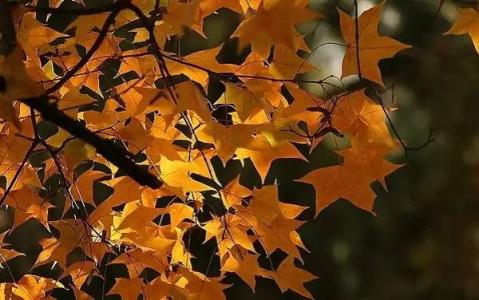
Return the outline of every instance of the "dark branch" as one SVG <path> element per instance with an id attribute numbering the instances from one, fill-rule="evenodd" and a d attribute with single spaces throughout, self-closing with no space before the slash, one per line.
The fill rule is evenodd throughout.
<path id="1" fill-rule="evenodd" d="M 73 119 L 61 111 L 53 104 L 49 100 L 48 94 L 56 90 L 73 76 L 79 70 L 86 64 L 100 46 L 106 36 L 109 28 L 120 11 L 128 6 L 129 0 L 120 0 L 115 3 L 110 14 L 104 24 L 97 39 L 92 47 L 76 66 L 75 66 L 43 96 L 29 99 L 21 99 L 20 101 L 39 112 L 45 120 L 49 121 L 64 129 L 74 136 L 79 138 L 96 148 L 97 153 L 101 154 L 109 161 L 118 167 L 140 184 L 146 186 L 153 188 L 157 188 L 161 187 L 162 183 L 158 178 L 136 164 L 132 159 L 133 155 L 126 150 L 116 145 L 111 141 L 103 138 L 85 128 L 83 124 Z M 14 25 L 10 15 L 9 6 L 6 0 L 0 0 L 0 21 L 2 28 L 1 34 L 2 45 L 7 45 L 4 55 L 10 52 L 16 47 L 16 39 Z"/>
<path id="2" fill-rule="evenodd" d="M 157 177 L 149 173 L 145 170 L 136 165 L 132 159 L 133 155 L 126 150 L 114 144 L 111 140 L 105 139 L 92 132 L 86 128 L 80 123 L 57 109 L 55 105 L 49 102 L 47 97 L 40 97 L 42 98 L 23 99 L 22 102 L 34 109 L 40 112 L 43 118 L 52 122 L 64 129 L 74 136 L 86 142 L 96 148 L 97 152 L 105 157 L 109 161 L 118 167 L 140 184 L 146 186 L 153 188 L 157 188 L 161 187 L 162 183 Z"/>
<path id="3" fill-rule="evenodd" d="M 359 14 L 358 1 L 354 0 L 354 4 L 355 24 L 355 39 L 356 55 L 356 59 L 358 74 L 359 78 L 362 78 L 361 66 L 360 59 L 360 53 L 359 49 L 360 45 L 359 38 L 360 38 L 359 29 Z"/>

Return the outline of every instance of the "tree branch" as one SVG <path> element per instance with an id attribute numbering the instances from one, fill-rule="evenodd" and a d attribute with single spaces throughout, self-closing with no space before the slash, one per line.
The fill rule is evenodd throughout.
<path id="1" fill-rule="evenodd" d="M 152 188 L 157 188 L 161 187 L 162 183 L 158 178 L 139 166 L 133 161 L 131 153 L 115 144 L 110 140 L 105 139 L 85 128 L 83 124 L 73 119 L 58 109 L 55 104 L 49 102 L 48 94 L 43 96 L 27 99 L 20 99 L 20 101 L 41 114 L 44 119 L 49 121 L 64 129 L 74 136 L 81 139 L 95 148 L 97 152 L 102 155 L 109 161 L 115 165 L 129 176 L 140 184 Z M 116 16 L 120 11 L 126 7 L 128 0 L 120 0 L 113 5 L 113 10 L 105 22 L 98 38 L 85 57 L 74 67 L 53 87 L 47 93 L 54 91 L 63 84 L 73 75 L 85 65 L 101 44 Z M 13 22 L 10 15 L 9 5 L 6 0 L 0 0 L 0 18 L 2 49 L 5 55 L 12 51 L 16 46 L 16 36 Z"/>
<path id="2" fill-rule="evenodd" d="M 80 123 L 57 109 L 55 105 L 49 102 L 47 97 L 39 97 L 41 98 L 22 99 L 23 103 L 40 112 L 43 118 L 52 122 L 64 129 L 74 136 L 93 146 L 99 154 L 103 155 L 106 159 L 118 167 L 140 184 L 146 186 L 153 188 L 157 188 L 161 187 L 162 183 L 158 178 L 147 171 L 139 167 L 132 159 L 133 155 L 126 150 L 114 144 L 111 140 L 105 139 L 92 132 L 86 128 Z"/>

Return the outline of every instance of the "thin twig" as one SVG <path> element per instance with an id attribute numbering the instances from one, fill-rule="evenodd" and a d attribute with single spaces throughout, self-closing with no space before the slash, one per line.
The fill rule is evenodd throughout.
<path id="1" fill-rule="evenodd" d="M 354 4 L 355 24 L 355 34 L 356 58 L 358 74 L 359 78 L 362 79 L 361 65 L 360 60 L 360 50 L 359 52 L 360 45 L 359 40 L 360 36 L 359 31 L 359 14 L 358 9 L 359 11 L 358 5 L 358 1 L 354 0 Z"/>

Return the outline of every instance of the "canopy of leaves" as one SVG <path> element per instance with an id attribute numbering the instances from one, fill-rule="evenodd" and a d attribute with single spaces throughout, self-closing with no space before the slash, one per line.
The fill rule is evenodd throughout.
<path id="1" fill-rule="evenodd" d="M 305 80 L 303 74 L 318 69 L 307 60 L 312 52 L 322 50 L 309 48 L 298 28 L 302 23 L 319 20 L 323 17 L 309 8 L 306 0 L 192 0 L 122 0 L 112 1 L 50 0 L 8 5 L 1 0 L 6 23 L 14 32 L 14 47 L 0 58 L 0 146 L 2 188 L 0 204 L 8 208 L 13 217 L 7 232 L 1 235 L 0 252 L 2 266 L 9 268 L 8 261 L 23 255 L 9 241 L 9 236 L 32 223 L 43 229 L 38 253 L 27 273 L 1 285 L 2 297 L 9 299 L 43 299 L 65 294 L 72 298 L 87 299 L 116 295 L 124 299 L 136 299 L 141 295 L 146 299 L 226 299 L 224 291 L 230 287 L 229 279 L 234 273 L 253 290 L 259 277 L 273 280 L 282 292 L 290 291 L 307 298 L 313 298 L 305 285 L 318 276 L 302 269 L 302 253 L 309 250 L 298 232 L 308 214 L 316 216 L 334 201 L 342 198 L 371 213 L 376 195 L 370 185 L 376 181 L 387 187 L 385 178 L 401 166 L 386 159 L 391 153 L 411 150 L 388 125 L 391 109 L 383 104 L 384 83 L 378 63 L 410 47 L 378 32 L 384 3 L 380 3 L 359 14 L 356 0 L 353 15 L 338 9 L 339 25 L 345 51 L 340 78 L 329 76 L 322 80 Z M 309 207 L 298 204 L 300 199 L 280 199 L 280 184 L 268 175 L 274 162 L 282 159 L 309 164 L 309 172 L 291 179 L 311 185 L 315 191 L 315 202 Z M 191 53 L 183 53 L 179 45 L 186 33 L 207 36 L 204 25 L 206 19 L 217 14 L 229 14 L 240 20 L 221 42 Z M 448 33 L 469 35 L 478 49 L 479 13 L 471 8 L 461 10 L 457 21 Z M 336 153 L 338 164 L 329 166 L 311 165 L 316 148 L 330 141 L 343 145 Z M 305 88 L 305 84 L 313 84 L 326 91 L 321 98 Z M 346 87 L 341 79 L 350 76 L 358 80 L 358 84 Z M 249 176 L 257 176 L 256 183 L 246 180 Z M 333 94 L 326 86 L 335 86 Z"/>

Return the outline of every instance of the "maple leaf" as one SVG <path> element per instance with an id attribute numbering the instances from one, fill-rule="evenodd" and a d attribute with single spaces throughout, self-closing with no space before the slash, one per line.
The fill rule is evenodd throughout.
<path id="1" fill-rule="evenodd" d="M 192 174 L 206 175 L 209 173 L 205 169 L 205 163 L 201 157 L 194 157 L 191 162 L 179 161 L 170 161 L 165 156 L 158 162 L 161 167 L 161 177 L 166 184 L 174 189 L 179 189 L 178 196 L 183 197 L 189 192 L 203 191 L 212 189 L 211 187 L 192 178 Z"/>
<path id="2" fill-rule="evenodd" d="M 10 246 L 8 245 L 10 244 L 4 243 L 6 232 L 0 234 L 0 257 L 2 262 L 0 264 L 6 263 L 9 260 L 21 255 L 25 255 L 12 249 L 7 249 L 6 247 Z"/>
<path id="3" fill-rule="evenodd" d="M 175 35 L 182 34 L 185 27 L 190 27 L 194 28 L 196 24 L 200 32 L 202 27 L 199 23 L 202 19 L 199 14 L 199 0 L 195 0 L 187 2 L 186 3 L 178 0 L 171 0 L 166 7 L 166 12 L 163 17 L 163 18 L 156 26 L 156 30 L 163 34 L 171 35 Z"/>
<path id="4" fill-rule="evenodd" d="M 216 153 L 217 153 L 224 163 L 231 159 L 234 155 L 240 151 L 238 148 L 248 149 L 258 151 L 270 148 L 269 144 L 263 137 L 256 138 L 257 126 L 245 124 L 236 124 L 227 126 L 216 122 L 209 122 L 198 132 L 198 137 L 203 141 L 215 144 Z"/>
<path id="5" fill-rule="evenodd" d="M 284 250 L 294 257 L 301 258 L 298 248 L 299 246 L 306 250 L 299 237 L 296 233 L 296 229 L 300 227 L 303 222 L 294 220 L 302 211 L 304 208 L 294 205 L 280 202 L 278 198 L 278 191 L 277 186 L 264 186 L 263 188 L 253 191 L 250 205 L 246 209 L 238 203 L 232 206 L 238 211 L 228 221 L 228 227 L 235 226 L 240 229 L 247 228 L 254 231 L 254 238 L 258 240 L 263 246 L 267 253 L 272 253 L 279 248 Z M 221 229 L 222 226 L 218 223 L 212 223 L 207 225 L 207 232 L 218 234 L 215 230 Z M 239 237 L 232 237 L 232 241 L 246 249 L 249 245 L 249 241 L 244 242 L 240 242 Z"/>
<path id="6" fill-rule="evenodd" d="M 194 112 L 201 120 L 208 121 L 212 119 L 210 109 L 199 89 L 192 81 L 187 81 L 176 85 L 174 99 L 167 91 L 155 89 L 144 89 L 138 90 L 142 95 L 144 99 L 142 101 L 149 103 L 158 102 L 157 106 L 164 116 L 169 115 L 179 114 L 183 112 L 190 111 Z"/>
<path id="7" fill-rule="evenodd" d="M 305 132 L 297 125 L 301 122 L 306 122 L 307 128 L 307 132 L 312 133 L 316 132 L 324 126 L 324 122 L 321 120 L 325 117 L 325 112 L 328 112 L 328 103 L 306 91 L 297 87 L 294 85 L 287 85 L 288 92 L 295 98 L 294 102 L 289 105 L 280 105 L 273 113 L 273 119 L 287 120 L 288 126 L 289 127 L 297 132 Z M 324 112 L 318 111 L 311 111 L 311 107 L 318 108 L 318 107 Z"/>
<path id="8" fill-rule="evenodd" d="M 54 206 L 37 196 L 36 192 L 26 187 L 22 187 L 21 189 L 15 190 L 10 193 L 9 194 L 5 202 L 6 204 L 16 208 L 15 215 L 14 223 L 12 228 L 15 228 L 31 218 L 35 219 L 48 229 L 49 228 L 48 217 L 48 209 Z"/>
<path id="9" fill-rule="evenodd" d="M 94 171 L 86 172 L 80 175 L 73 184 L 71 189 L 71 193 L 74 199 L 79 199 L 81 202 L 90 204 L 95 205 L 94 198 L 94 187 L 93 185 L 96 180 L 105 176 L 104 172 Z"/>
<path id="10" fill-rule="evenodd" d="M 40 96 L 44 94 L 43 88 L 36 82 L 30 78 L 23 62 L 23 57 L 22 50 L 18 47 L 5 57 L 0 56 L 0 118 L 5 119 L 14 123 L 18 128 L 20 124 L 12 104 L 16 100 L 22 98 L 31 98 Z"/>
<path id="11" fill-rule="evenodd" d="M 180 299 L 184 299 L 187 295 L 187 291 L 186 289 L 169 282 L 162 278 L 157 278 L 150 284 L 144 287 L 145 295 L 146 298 L 150 299 L 154 298 L 159 299 L 167 299 L 167 297 L 171 297 Z"/>
<path id="12" fill-rule="evenodd" d="M 303 79 L 302 73 L 319 70 L 310 63 L 310 54 L 306 41 L 296 27 L 319 16 L 307 7 L 308 0 L 204 0 L 118 1 L 97 5 L 76 1 L 49 0 L 47 7 L 37 1 L 12 7 L 11 14 L 19 47 L 0 59 L 0 117 L 14 123 L 0 122 L 0 174 L 2 178 L 1 204 L 8 205 L 14 211 L 12 231 L 32 218 L 51 234 L 37 242 L 42 247 L 33 267 L 52 263 L 58 276 L 55 280 L 32 275 L 30 269 L 18 282 L 0 284 L 0 292 L 6 299 L 48 299 L 53 288 L 63 288 L 59 281 L 68 282 L 68 291 L 78 299 L 93 299 L 87 292 L 101 280 L 106 288 L 102 296 L 117 295 L 123 299 L 225 299 L 227 273 L 235 273 L 254 291 L 258 276 L 274 280 L 282 292 L 289 290 L 305 297 L 313 298 L 304 285 L 316 277 L 295 265 L 302 260 L 302 251 L 308 251 L 299 232 L 305 207 L 298 205 L 300 198 L 280 202 L 279 182 L 266 186 L 265 181 L 273 162 L 280 159 L 316 159 L 314 149 L 330 132 L 350 143 L 351 148 L 337 152 L 344 159 L 340 165 L 315 169 L 300 180 L 312 184 L 316 192 L 316 214 L 338 198 L 346 198 L 359 207 L 371 211 L 375 195 L 370 183 L 378 181 L 385 186 L 385 177 L 399 167 L 383 158 L 397 146 L 385 123 L 387 110 L 368 98 L 363 90 L 340 90 L 332 96 L 325 87 L 328 81 Z M 378 62 L 390 57 L 408 46 L 378 34 L 381 3 L 355 19 L 340 11 L 340 26 L 347 48 L 343 63 L 343 77 L 355 74 L 382 85 Z M 476 9 L 461 9 L 458 20 L 448 34 L 470 34 L 476 47 Z M 213 34 L 226 36 L 220 43 L 212 40 L 205 24 L 235 13 L 235 20 L 225 20 L 229 25 L 239 21 L 232 35 L 227 26 L 217 26 Z M 162 187 L 154 189 L 135 182 L 131 168 L 143 175 L 161 179 Z M 11 245 L 0 243 L 0 255 L 4 262 L 19 255 L 15 240 Z M 279 249 L 287 256 L 279 266 L 264 266 L 260 262 L 265 255 L 269 260 Z M 207 271 L 199 271 L 205 250 L 195 249 L 201 242 L 212 248 Z M 245 160 L 251 161 L 262 182 L 251 182 Z M 318 98 L 307 88 L 315 84 L 323 89 L 325 99 Z M 112 156 L 104 156 L 103 145 L 118 144 Z M 119 266 L 125 274 L 100 271 L 110 265 Z M 241 53 L 230 51 L 235 42 L 236 37 L 240 48 L 252 47 Z M 68 23 L 56 24 L 66 10 L 71 18 Z M 129 167 L 114 163 L 117 155 L 123 157 Z M 202 40 L 192 48 L 189 42 Z M 52 112 L 59 118 L 48 118 Z"/>
<path id="13" fill-rule="evenodd" d="M 59 239 L 53 238 L 44 239 L 40 243 L 43 249 L 43 250 L 39 255 L 36 261 L 36 265 L 42 265 L 49 262 L 57 262 L 62 268 L 66 267 L 67 258 L 68 254 L 76 248 L 82 245 L 83 241 L 87 243 L 92 241 L 84 241 L 85 237 L 88 240 L 90 236 L 88 233 L 79 221 L 63 220 L 52 222 L 51 223 L 60 233 Z"/>
<path id="14" fill-rule="evenodd" d="M 262 80 L 263 84 L 275 84 L 274 79 L 290 80 L 291 80 L 300 73 L 304 73 L 309 71 L 317 69 L 305 59 L 300 57 L 296 53 L 285 46 L 278 45 L 274 47 L 274 52 L 271 61 L 265 61 L 266 58 L 261 53 L 253 51 L 246 59 L 244 63 L 234 69 L 234 73 L 240 75 L 255 78 L 255 76 L 269 78 L 273 79 L 272 82 L 269 82 Z"/>
<path id="15" fill-rule="evenodd" d="M 2 174 L 7 180 L 8 184 L 12 184 L 16 173 L 18 172 L 18 168 L 21 166 L 21 162 L 30 147 L 30 143 L 24 139 L 14 135 L 0 135 L 0 169 Z M 21 173 L 18 179 L 13 185 L 12 190 L 19 189 L 26 185 L 39 186 L 38 178 L 32 169 L 26 167 Z"/>
<path id="16" fill-rule="evenodd" d="M 255 276 L 269 277 L 267 270 L 260 267 L 258 263 L 258 255 L 254 254 L 250 254 L 243 250 L 241 256 L 235 257 L 232 255 L 227 258 L 225 262 L 222 266 L 222 270 L 226 272 L 234 272 L 244 280 L 253 291 L 255 290 L 256 280 Z"/>
<path id="17" fill-rule="evenodd" d="M 230 182 L 224 187 L 223 191 L 224 197 L 223 199 L 225 207 L 228 208 L 232 206 L 236 206 L 241 204 L 242 200 L 252 194 L 251 190 L 241 185 L 239 181 L 240 177 L 236 177 L 235 179 Z"/>
<path id="18" fill-rule="evenodd" d="M 70 265 L 65 271 L 66 276 L 71 276 L 72 279 L 75 286 L 79 289 L 83 286 L 84 283 L 96 273 L 96 267 L 94 263 L 90 261 L 79 261 L 81 262 L 76 262 Z"/>
<path id="19" fill-rule="evenodd" d="M 383 158 L 386 153 L 381 149 L 359 148 L 351 148 L 337 152 L 343 157 L 343 163 L 337 166 L 326 167 L 315 170 L 303 177 L 300 181 L 313 185 L 316 191 L 316 216 L 323 209 L 339 198 L 343 198 L 349 200 L 358 207 L 372 212 L 375 196 L 375 194 L 370 185 L 375 181 L 379 181 L 385 188 L 386 186 L 384 177 L 400 167 L 385 160 Z"/>
<path id="20" fill-rule="evenodd" d="M 119 136 L 128 143 L 128 146 L 132 152 L 136 152 L 144 150 L 149 144 L 151 140 L 151 136 L 146 130 L 140 121 L 134 118 L 127 126 L 121 128 L 118 132 Z"/>
<path id="21" fill-rule="evenodd" d="M 220 8 L 228 8 L 234 11 L 242 13 L 243 11 L 242 7 L 239 0 L 202 0 L 199 2 L 200 14 L 202 17 L 202 19 L 207 16 L 216 11 Z"/>
<path id="22" fill-rule="evenodd" d="M 90 296 L 90 295 L 75 287 L 73 287 L 73 292 L 75 296 L 75 299 L 80 300 L 93 300 L 94 298 Z"/>
<path id="23" fill-rule="evenodd" d="M 220 283 L 217 278 L 205 278 L 200 274 L 190 272 L 185 270 L 185 274 L 188 279 L 188 283 L 186 287 L 189 291 L 187 299 L 190 300 L 202 300 L 217 299 L 221 300 L 222 299 L 227 299 L 222 291 L 228 287 L 228 285 Z"/>
<path id="24" fill-rule="evenodd" d="M 173 60 L 171 59 L 167 61 L 167 67 L 171 75 L 183 74 L 187 76 L 192 80 L 197 82 L 204 86 L 208 84 L 209 73 L 213 72 L 222 73 L 227 73 L 232 71 L 234 67 L 233 65 L 218 63 L 216 58 L 221 48 L 221 44 L 220 46 L 213 48 L 195 52 L 186 56 Z"/>
<path id="25" fill-rule="evenodd" d="M 289 257 L 284 260 L 276 271 L 271 273 L 271 275 L 275 280 L 282 292 L 289 289 L 307 298 L 313 299 L 312 295 L 309 292 L 304 286 L 304 283 L 314 280 L 316 276 L 295 266 L 293 258 Z"/>
<path id="26" fill-rule="evenodd" d="M 186 219 L 192 219 L 193 217 L 194 210 L 192 207 L 185 204 L 176 203 L 170 204 L 167 209 L 166 208 L 170 216 L 171 224 L 172 228 L 177 226 Z"/>
<path id="27" fill-rule="evenodd" d="M 230 84 L 226 84 L 226 90 L 223 96 L 218 99 L 218 102 L 225 104 L 234 104 L 240 120 L 244 121 L 252 115 L 256 113 L 261 110 L 270 111 L 272 110 L 271 104 L 262 96 L 258 96 L 247 88 L 248 84 L 252 85 L 253 81 L 248 81 L 245 87 L 238 87 L 234 85 Z"/>
<path id="28" fill-rule="evenodd" d="M 252 161 L 262 180 L 264 181 L 273 161 L 277 159 L 284 158 L 292 158 L 305 159 L 302 154 L 298 151 L 296 147 L 290 143 L 282 143 L 276 146 L 270 146 L 264 150 L 258 151 L 246 149 L 238 149 L 237 154 L 238 158 L 243 160 L 248 158 Z"/>
<path id="29" fill-rule="evenodd" d="M 296 30 L 294 26 L 299 23 L 315 18 L 317 15 L 311 11 L 299 5 L 293 1 L 271 1 L 271 5 L 265 6 L 263 2 L 259 5 L 257 12 L 247 17 L 245 21 L 241 23 L 233 35 L 239 37 L 240 41 L 240 48 L 244 48 L 247 44 L 251 43 L 253 50 L 259 53 L 263 58 L 267 57 L 270 49 L 273 44 L 277 44 L 287 46 L 290 50 L 295 51 L 299 49 L 308 49 L 304 41 Z M 282 30 L 277 30 L 277 28 L 282 28 Z"/>
<path id="30" fill-rule="evenodd" d="M 366 96 L 363 91 L 357 91 L 339 100 L 334 112 L 333 121 L 333 126 L 341 132 L 346 132 L 351 134 L 351 142 L 353 146 L 364 147 L 385 148 L 383 149 L 391 151 L 396 148 L 396 144 L 393 140 L 385 123 L 386 116 L 381 105 L 375 103 Z"/>
<path id="31" fill-rule="evenodd" d="M 54 280 L 33 275 L 25 275 L 18 281 L 12 289 L 12 294 L 20 299 L 35 300 L 45 299 L 46 293 L 52 289 L 58 287 L 62 288 L 64 286 L 59 282 Z"/>
<path id="32" fill-rule="evenodd" d="M 78 109 L 82 106 L 94 102 L 94 99 L 84 93 L 80 92 L 81 88 L 77 87 L 75 88 L 69 89 L 67 93 L 63 95 L 58 103 L 58 109 L 66 110 L 67 114 L 73 117 L 76 117 L 78 113 Z"/>
<path id="33" fill-rule="evenodd" d="M 132 202 L 141 198 L 141 191 L 144 189 L 134 181 L 128 177 L 122 177 L 109 180 L 111 181 L 107 182 L 114 190 L 113 194 L 110 195 L 105 201 L 98 205 L 95 211 L 89 216 L 90 220 L 94 222 L 99 220 L 103 217 L 110 215 L 112 212 L 112 208 L 126 203 L 128 202 Z"/>
<path id="34" fill-rule="evenodd" d="M 113 287 L 109 292 L 109 294 L 117 294 L 121 295 L 121 298 L 127 300 L 136 300 L 142 292 L 143 284 L 139 278 L 128 279 L 126 278 L 118 278 L 115 283 Z"/>
<path id="35" fill-rule="evenodd" d="M 51 48 L 48 44 L 53 41 L 57 38 L 63 36 L 60 33 L 36 20 L 34 13 L 30 12 L 25 13 L 22 9 L 17 7 L 18 12 L 13 12 L 12 16 L 18 16 L 18 26 L 17 37 L 18 41 L 25 52 L 30 55 L 34 55 L 38 52 L 43 53 L 47 51 Z"/>
<path id="36" fill-rule="evenodd" d="M 164 272 L 168 266 L 168 262 L 166 256 L 162 253 L 158 253 L 158 251 L 146 250 L 134 249 L 122 254 L 116 258 L 110 263 L 124 264 L 128 270 L 128 273 L 131 278 L 136 278 L 143 272 L 145 268 L 151 268 L 160 272 Z"/>
<path id="37" fill-rule="evenodd" d="M 73 170 L 78 164 L 95 156 L 96 152 L 95 148 L 81 140 L 75 139 L 67 142 L 63 149 L 63 156 L 68 169 Z"/>
<path id="38" fill-rule="evenodd" d="M 115 38 L 107 36 L 98 48 L 91 59 L 79 70 L 77 76 L 72 76 L 63 88 L 70 87 L 79 87 L 83 86 L 87 87 L 99 95 L 102 95 L 99 79 L 102 74 L 102 70 L 100 68 L 101 64 L 107 59 L 116 55 L 119 46 L 118 42 Z M 69 55 L 63 57 L 57 58 L 57 64 L 65 70 L 69 70 L 73 67 L 78 64 L 81 59 L 81 54 L 75 55 L 73 54 L 78 51 L 71 50 L 73 53 L 69 53 L 68 49 L 64 49 Z M 86 35 L 87 38 L 83 42 L 89 46 L 85 47 L 92 47 L 88 44 L 95 42 L 98 37 L 97 33 L 92 32 Z M 75 44 L 72 49 L 76 49 Z"/>
<path id="39" fill-rule="evenodd" d="M 343 59 L 342 70 L 342 77 L 346 77 L 352 75 L 361 73 L 362 77 L 383 85 L 381 74 L 378 65 L 379 60 L 394 56 L 398 52 L 410 46 L 401 43 L 389 37 L 379 35 L 378 30 L 380 19 L 380 14 L 384 4 L 380 4 L 362 13 L 359 17 L 358 22 L 359 26 L 357 29 L 355 19 L 340 10 L 339 9 L 341 33 L 346 43 L 346 52 Z M 359 39 L 356 39 L 356 29 L 358 32 Z M 359 63 L 357 56 L 359 51 Z"/>
<path id="40" fill-rule="evenodd" d="M 458 10 L 459 15 L 456 21 L 453 25 L 445 34 L 456 34 L 454 35 L 468 34 L 470 37 L 477 52 L 479 53 L 479 12 L 472 8 L 463 8 Z"/>
<path id="41" fill-rule="evenodd" d="M 100 14 L 88 15 L 79 16 L 72 22 L 68 26 L 66 30 L 67 31 L 74 28 L 75 30 L 75 34 L 74 38 L 78 37 L 83 39 L 86 36 L 96 28 L 100 28 L 105 21 L 107 17 L 106 13 Z"/>

